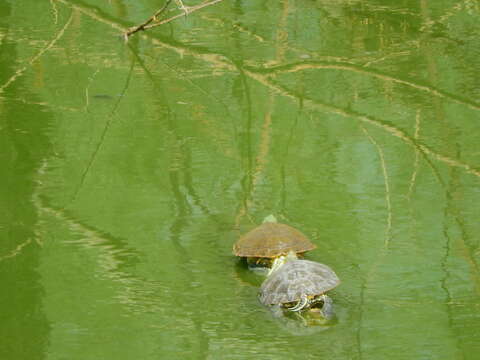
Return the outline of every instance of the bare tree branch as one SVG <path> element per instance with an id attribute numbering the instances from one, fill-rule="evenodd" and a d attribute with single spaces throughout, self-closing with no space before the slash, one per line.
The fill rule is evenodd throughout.
<path id="1" fill-rule="evenodd" d="M 224 0 L 212 0 L 212 1 L 189 7 L 185 7 L 185 10 L 186 8 L 188 14 L 209 6 L 213 5 L 222 1 Z M 162 25 L 166 23 L 170 22 L 185 15 L 185 13 L 183 13 L 171 17 L 156 23 L 147 25 L 144 28 L 145 30 L 151 28 Z"/>
<path id="2" fill-rule="evenodd" d="M 154 21 L 157 21 L 157 19 L 167 8 L 171 2 L 173 0 L 168 0 L 164 3 L 163 7 L 156 11 L 154 15 L 149 18 L 143 23 L 137 26 L 131 28 L 124 34 L 125 40 L 128 40 L 128 37 L 137 32 L 145 30 L 147 25 Z"/>
<path id="3" fill-rule="evenodd" d="M 154 27 L 159 26 L 196 11 L 223 1 L 224 0 L 214 0 L 207 2 L 194 6 L 184 6 L 182 0 L 176 0 L 183 12 L 182 14 L 178 14 L 169 18 L 159 21 L 158 22 L 158 17 L 165 11 L 172 0 L 167 0 L 162 8 L 160 9 L 152 16 L 143 23 L 137 26 L 130 28 L 124 35 L 125 40 L 128 40 L 129 36 L 130 36 L 137 32 L 149 29 Z"/>

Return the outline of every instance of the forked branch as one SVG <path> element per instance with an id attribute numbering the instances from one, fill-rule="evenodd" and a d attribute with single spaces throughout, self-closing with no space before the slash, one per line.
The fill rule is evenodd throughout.
<path id="1" fill-rule="evenodd" d="M 166 0 L 166 1 L 162 7 L 158 10 L 149 18 L 143 23 L 137 26 L 135 26 L 131 28 L 124 34 L 125 40 L 128 40 L 128 37 L 137 32 L 145 30 L 146 26 L 150 24 L 155 21 L 158 21 L 158 17 L 165 11 L 171 2 L 173 0 Z"/>
<path id="2" fill-rule="evenodd" d="M 165 24 L 174 20 L 196 11 L 223 1 L 224 0 L 213 0 L 194 6 L 184 6 L 182 2 L 177 0 L 181 6 L 179 7 L 184 11 L 181 13 L 163 20 L 158 20 L 158 17 L 165 11 L 172 0 L 167 0 L 163 7 L 156 12 L 153 16 L 143 23 L 137 26 L 131 28 L 124 34 L 125 40 L 128 40 L 128 37 L 139 31 L 148 29 Z"/>

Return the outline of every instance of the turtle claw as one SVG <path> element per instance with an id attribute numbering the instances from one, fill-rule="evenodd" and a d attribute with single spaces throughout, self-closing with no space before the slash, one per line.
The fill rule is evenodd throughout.
<path id="1" fill-rule="evenodd" d="M 307 295 L 304 294 L 299 301 L 294 307 L 288 309 L 288 310 L 293 312 L 297 312 L 305 308 L 309 303 L 309 301 Z"/>

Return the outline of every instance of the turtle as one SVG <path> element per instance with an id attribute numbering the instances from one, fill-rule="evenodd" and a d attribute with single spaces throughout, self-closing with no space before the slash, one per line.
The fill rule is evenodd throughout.
<path id="1" fill-rule="evenodd" d="M 315 249 L 316 245 L 310 242 L 304 234 L 298 230 L 288 225 L 279 223 L 273 215 L 266 217 L 261 225 L 253 229 L 239 239 L 233 246 L 233 253 L 237 256 L 246 258 L 250 268 L 261 267 L 271 268 L 276 259 L 286 255 L 290 252 L 300 256 L 307 251 Z"/>
<path id="2" fill-rule="evenodd" d="M 332 269 L 324 264 L 308 260 L 297 259 L 289 260 L 288 257 L 284 265 L 277 266 L 273 271 L 261 285 L 259 297 L 262 304 L 267 305 L 278 305 L 284 309 L 294 312 L 310 309 L 315 312 L 319 311 L 324 318 L 329 319 L 333 317 L 333 311 L 332 300 L 325 293 L 340 285 L 340 280 Z"/>

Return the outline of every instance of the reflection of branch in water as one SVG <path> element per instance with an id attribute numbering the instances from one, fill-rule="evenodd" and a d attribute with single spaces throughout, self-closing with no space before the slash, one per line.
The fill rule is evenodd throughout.
<path id="1" fill-rule="evenodd" d="M 445 11 L 445 14 L 441 16 L 436 20 L 429 19 L 423 23 L 419 30 L 422 33 L 429 31 L 431 31 L 434 27 L 444 23 L 459 12 L 465 9 L 468 11 L 471 10 L 478 12 L 479 10 L 478 4 L 476 1 L 472 2 L 471 0 L 464 0 L 455 2 L 451 9 Z"/>
<path id="2" fill-rule="evenodd" d="M 360 301 L 358 305 L 359 313 L 358 325 L 355 333 L 356 339 L 356 344 L 357 350 L 359 357 L 359 359 L 362 359 L 362 333 L 361 335 L 363 324 L 363 315 L 365 300 L 365 294 L 366 280 L 365 280 L 361 282 L 360 295 L 359 293 Z"/>
<path id="3" fill-rule="evenodd" d="M 54 24 L 56 25 L 58 22 L 58 10 L 55 3 L 55 0 L 50 0 L 51 6 L 52 6 L 52 10 L 54 17 Z"/>
<path id="4" fill-rule="evenodd" d="M 460 253 L 468 267 L 473 290 L 467 290 L 467 294 L 462 295 L 462 297 L 470 296 L 473 299 L 477 299 L 480 294 L 480 275 L 478 263 L 473 255 L 471 246 L 468 242 L 469 237 L 462 216 L 461 211 L 455 206 L 459 194 L 464 195 L 457 168 L 452 168 L 450 172 L 450 182 L 445 190 L 446 198 L 446 206 L 444 207 L 443 232 L 445 243 L 442 247 L 444 254 L 440 261 L 440 265 L 444 275 L 440 281 L 440 285 L 445 294 L 446 300 L 446 311 L 448 315 L 448 324 L 452 329 L 459 318 L 455 314 L 457 310 L 452 308 L 454 298 L 458 297 L 456 287 L 452 290 L 450 284 L 455 283 L 458 279 L 458 265 L 451 269 L 451 252 L 460 247 L 461 251 Z M 452 145 L 452 147 L 457 149 L 457 156 L 460 157 L 459 144 Z M 457 347 L 461 349 L 461 343 L 457 340 Z M 453 223 L 449 221 L 449 217 L 453 219 Z M 455 222 L 459 229 L 455 229 Z M 458 263 L 455 256 L 455 264 Z M 464 278 L 465 283 L 468 281 Z M 463 207 L 461 203 L 460 209 Z M 460 230 L 460 235 L 457 231 Z"/>
<path id="5" fill-rule="evenodd" d="M 272 114 L 275 102 L 275 95 L 273 91 L 270 91 L 268 97 L 267 108 L 264 116 L 264 120 L 260 136 L 260 142 L 258 150 L 258 154 L 255 159 L 255 166 L 253 172 L 250 190 L 250 194 L 246 194 L 246 199 L 236 218 L 235 227 L 238 229 L 241 217 L 246 214 L 249 218 L 250 216 L 248 210 L 251 205 L 253 196 L 256 188 L 267 165 L 267 158 L 270 151 L 272 134 Z M 285 53 L 288 46 L 288 34 L 285 28 L 287 25 L 287 21 L 289 10 L 289 4 L 288 0 L 284 0 L 283 5 L 283 10 L 276 33 L 276 60 L 281 61 L 284 59 Z M 245 89 L 247 90 L 246 82 L 245 84 Z M 242 77 L 244 77 L 243 72 L 242 73 Z"/>
<path id="6" fill-rule="evenodd" d="M 182 241 L 182 236 L 185 232 L 186 223 L 186 219 L 193 214 L 193 209 L 188 199 L 188 191 L 191 191 L 190 195 L 195 194 L 191 180 L 191 170 L 189 150 L 185 144 L 185 139 L 178 134 L 177 123 L 169 113 L 167 122 L 169 133 L 173 135 L 174 145 L 173 151 L 170 152 L 170 165 L 168 173 L 170 182 L 171 190 L 175 200 L 175 213 L 169 228 L 170 232 L 169 239 L 172 243 L 177 255 L 179 263 L 185 263 L 191 265 L 193 260 L 188 249 L 183 246 Z M 197 282 L 196 275 L 191 266 L 179 266 L 178 274 L 177 291 L 186 293 L 193 288 Z M 208 349 L 209 337 L 202 327 L 202 320 L 199 316 L 199 312 L 193 311 L 190 316 L 195 328 L 201 347 L 201 359 L 206 357 L 204 352 Z M 185 180 L 185 187 L 181 183 L 182 173 Z M 161 90 L 160 85 L 154 81 L 153 84 Z M 182 161 L 182 165 L 177 163 Z M 187 189 L 187 194 L 183 189 Z M 178 289 L 181 285 L 182 289 Z"/>
<path id="7" fill-rule="evenodd" d="M 201 19 L 206 21 L 212 23 L 217 26 L 230 27 L 240 33 L 244 33 L 250 37 L 261 43 L 265 42 L 267 40 L 261 36 L 247 28 L 242 24 L 233 22 L 237 20 L 228 21 L 225 19 L 216 17 L 211 14 L 204 14 L 200 16 Z"/>
<path id="8" fill-rule="evenodd" d="M 267 164 L 267 157 L 270 150 L 271 139 L 272 135 L 272 114 L 274 103 L 273 93 L 271 94 L 268 101 L 267 110 L 265 114 L 261 132 L 260 137 L 259 151 L 256 159 L 256 163 L 254 172 L 253 176 L 254 180 L 254 187 L 259 181 L 259 176 L 264 170 Z"/>
<path id="9" fill-rule="evenodd" d="M 68 111 L 69 112 L 77 112 L 81 111 L 81 109 L 72 107 L 63 106 L 55 104 L 52 104 L 45 101 L 32 101 L 31 99 L 27 99 L 19 97 L 13 97 L 8 99 L 10 100 L 8 101 L 13 101 L 28 105 L 37 105 L 43 107 L 47 107 L 51 110 L 57 110 L 60 112 Z"/>
<path id="10" fill-rule="evenodd" d="M 446 299 L 446 303 L 450 303 L 452 300 L 452 295 L 450 290 L 448 286 L 448 280 L 451 276 L 449 269 L 448 263 L 450 256 L 452 244 L 452 240 L 448 230 L 449 226 L 447 221 L 443 221 L 443 232 L 444 244 L 442 247 L 443 252 L 443 256 L 439 256 L 439 266 L 443 274 L 439 282 L 439 286 L 443 292 Z M 446 311 L 448 319 L 449 326 L 452 326 L 453 316 L 451 307 L 447 305 Z M 446 220 L 448 209 L 448 202 L 447 205 L 444 209 L 444 217 Z M 456 172 L 457 169 L 453 169 L 452 172 Z"/>
<path id="11" fill-rule="evenodd" d="M 226 117 L 232 120 L 232 128 L 236 138 L 237 135 L 236 124 L 234 120 L 234 117 L 227 104 L 223 100 L 223 99 L 215 95 L 193 81 L 194 76 L 186 76 L 175 68 L 167 63 L 162 61 L 161 64 L 165 66 L 170 72 L 175 73 L 175 77 L 181 78 L 188 83 L 194 88 L 206 96 L 209 97 L 222 106 L 227 116 Z M 155 86 L 155 82 L 154 77 L 145 65 L 143 60 L 141 56 L 139 56 L 138 51 L 129 44 L 128 46 L 132 53 L 135 57 L 140 65 L 146 72 L 147 75 Z M 220 129 L 211 127 L 207 133 L 211 135 L 214 132 L 220 132 Z M 232 142 L 229 138 L 227 142 Z M 204 118 L 200 121 L 206 121 Z"/>
<path id="12" fill-rule="evenodd" d="M 281 64 L 285 60 L 285 55 L 288 49 L 288 30 L 287 30 L 289 10 L 289 0 L 284 0 L 282 10 L 281 16 L 276 30 L 276 55 L 275 60 Z"/>
<path id="13" fill-rule="evenodd" d="M 422 306 L 435 305 L 435 306 L 439 305 L 439 301 L 435 299 L 436 300 L 425 300 L 421 301 L 409 299 L 408 300 L 398 299 L 382 299 L 378 298 L 375 300 L 382 304 L 398 307 L 403 307 Z M 456 301 L 450 300 L 452 301 L 447 301 L 442 303 L 443 305 L 447 305 L 461 307 L 471 306 L 480 307 L 480 303 L 470 302 L 464 302 Z"/>
<path id="14" fill-rule="evenodd" d="M 244 33 L 260 44 L 269 41 L 266 38 L 251 30 L 244 25 L 237 23 L 235 19 L 230 20 L 222 18 L 215 18 L 213 14 L 199 16 L 204 20 L 212 23 L 215 25 L 233 29 L 240 33 Z M 296 53 L 301 57 L 307 57 L 314 58 L 317 60 L 332 62 L 349 63 L 355 63 L 351 58 L 326 55 L 321 55 L 314 51 L 308 49 L 297 47 L 295 46 L 295 42 L 291 42 L 287 44 L 286 50 Z M 356 60 L 363 63 L 377 60 L 369 55 L 361 58 L 357 58 Z M 245 59 L 245 64 L 249 63 L 249 59 Z M 277 63 L 277 58 L 274 62 Z"/>
<path id="15" fill-rule="evenodd" d="M 359 298 L 360 296 L 359 310 L 359 314 L 358 327 L 356 331 L 357 345 L 360 357 L 360 360 L 362 357 L 361 334 L 363 322 L 363 313 L 365 304 L 365 300 L 369 294 L 366 294 L 368 288 L 368 284 L 372 282 L 373 278 L 376 273 L 378 268 L 383 262 L 388 252 L 388 248 L 384 247 L 379 250 L 373 263 L 367 273 L 361 281 L 360 286 L 360 291 Z"/>
<path id="16" fill-rule="evenodd" d="M 20 254 L 26 246 L 32 243 L 31 239 L 27 239 L 26 241 L 20 244 L 13 250 L 9 253 L 2 256 L 0 256 L 0 261 L 2 261 L 9 258 L 12 258 Z"/>
<path id="17" fill-rule="evenodd" d="M 164 307 L 159 304 L 154 295 L 158 293 L 161 284 L 139 278 L 122 270 L 122 268 L 131 265 L 137 261 L 139 255 L 136 250 L 128 247 L 125 240 L 120 239 L 79 221 L 62 209 L 56 208 L 49 204 L 40 195 L 42 184 L 41 177 L 44 176 L 47 165 L 46 159 L 38 170 L 39 179 L 32 195 L 32 202 L 38 213 L 40 218 L 42 215 L 49 215 L 66 225 L 69 230 L 75 234 L 80 234 L 82 237 L 71 241 L 65 241 L 65 243 L 74 244 L 89 249 L 97 249 L 98 263 L 102 271 L 103 276 L 121 285 L 121 290 L 116 294 L 116 298 L 119 302 L 128 306 L 134 314 L 135 312 L 156 311 L 164 311 Z M 45 225 L 44 220 L 39 220 L 35 234 L 38 237 L 44 235 L 38 228 Z M 36 241 L 42 246 L 41 238 L 37 238 Z M 161 288 L 162 293 L 169 290 Z"/>
<path id="18" fill-rule="evenodd" d="M 102 265 L 107 272 L 117 272 L 121 266 L 123 266 L 127 260 L 132 261 L 138 256 L 134 250 L 125 248 L 125 241 L 114 237 L 89 225 L 85 224 L 68 214 L 67 210 L 56 208 L 46 202 L 40 195 L 40 183 L 32 194 L 32 202 L 39 212 L 51 215 L 66 224 L 70 230 L 84 236 L 81 240 L 70 241 L 70 243 L 78 243 L 90 247 L 95 247 L 99 246 L 108 251 L 104 255 L 104 261 Z M 38 171 L 40 177 L 45 170 L 46 161 Z"/>
<path id="19" fill-rule="evenodd" d="M 193 199 L 193 203 L 206 215 L 211 217 L 218 225 L 219 221 L 215 214 L 203 203 L 201 198 L 197 193 L 193 186 L 194 182 L 192 178 L 191 171 L 192 168 L 190 150 L 186 144 L 185 139 L 178 137 L 175 146 L 178 156 L 178 160 L 183 160 L 183 164 L 179 165 L 177 163 L 174 167 L 176 170 L 180 168 L 185 169 L 184 174 L 184 185 L 190 198 Z M 162 87 L 160 81 L 157 81 L 153 73 L 149 70 L 141 57 L 139 56 L 137 51 L 129 43 L 129 48 L 137 60 L 139 65 L 145 72 L 145 73 L 150 80 L 155 92 L 161 94 L 166 92 Z M 173 123 L 170 119 L 171 109 L 166 100 L 164 100 L 164 107 L 168 109 L 168 123 L 172 133 L 176 133 L 177 132 L 176 128 L 172 125 Z M 171 171 L 177 171 L 172 169 L 171 169 Z M 201 90 L 206 91 L 201 88 Z"/>
<path id="20" fill-rule="evenodd" d="M 86 167 L 81 177 L 79 184 L 72 197 L 71 203 L 75 201 L 77 197 L 79 192 L 83 186 L 86 178 L 105 140 L 108 131 L 117 109 L 119 105 L 129 86 L 135 63 L 133 60 L 126 80 L 125 85 L 117 101 L 113 107 L 109 115 L 101 135 L 98 143 L 92 154 Z"/>
<path id="21" fill-rule="evenodd" d="M 415 229 L 417 224 L 417 216 L 415 216 L 415 211 L 412 200 L 412 196 L 413 192 L 416 182 L 417 175 L 419 170 L 420 157 L 421 153 L 416 147 L 414 150 L 415 156 L 412 173 L 409 184 L 409 188 L 407 192 L 406 197 L 408 202 L 408 206 L 412 224 L 411 231 L 412 246 L 413 245 L 417 247 L 419 243 Z M 419 136 L 420 132 L 420 126 L 421 114 L 420 110 L 417 110 L 415 121 L 414 136 L 414 140 L 418 141 Z M 425 159 L 432 170 L 434 175 L 436 175 L 441 185 L 443 184 L 436 168 L 425 155 Z"/>
<path id="22" fill-rule="evenodd" d="M 480 170 L 460 161 L 441 154 L 433 150 L 427 146 L 417 142 L 400 129 L 376 119 L 357 113 L 346 110 L 342 108 L 305 98 L 304 105 L 317 110 L 340 115 L 344 117 L 356 119 L 366 123 L 371 124 L 402 140 L 407 144 L 419 150 L 424 158 L 429 159 L 426 155 L 430 155 L 438 161 L 453 167 L 458 167 L 471 174 L 480 177 Z M 180 44 L 171 44 L 151 37 L 147 34 L 145 35 L 155 44 L 182 54 L 188 54 L 202 60 L 215 65 L 218 68 L 223 68 L 232 71 L 238 71 L 237 67 L 221 54 L 209 53 L 193 47 Z M 260 73 L 260 69 L 253 69 L 256 71 L 250 71 L 244 67 L 244 73 L 251 78 L 283 95 L 296 101 L 300 101 L 298 97 L 288 89 L 274 82 L 265 74 Z M 66 0 L 56 0 L 78 10 L 94 19 L 95 19 L 121 31 L 126 30 L 126 27 L 101 15 L 93 10 L 84 5 L 73 4 Z"/>
<path id="23" fill-rule="evenodd" d="M 444 208 L 443 234 L 445 239 L 444 252 L 441 263 L 441 267 L 444 273 L 444 276 L 441 281 L 441 286 L 449 303 L 451 302 L 452 294 L 448 284 L 448 278 L 456 278 L 449 270 L 450 253 L 456 248 L 461 247 L 463 256 L 470 269 L 473 284 L 477 295 L 480 294 L 480 285 L 479 268 L 475 258 L 472 254 L 472 250 L 468 243 L 468 234 L 462 216 L 461 212 L 456 206 L 456 195 L 460 192 L 461 186 L 460 179 L 457 168 L 450 168 L 450 181 L 444 186 L 446 197 L 446 205 Z M 445 134 L 446 143 L 449 149 L 455 149 L 455 158 L 461 158 L 460 147 L 458 143 L 452 143 L 452 129 L 445 125 L 445 113 L 442 103 L 436 99 L 434 106 L 436 114 L 436 118 Z M 430 38 L 425 38 L 422 42 L 422 49 L 425 53 L 428 65 L 428 72 L 431 83 L 436 83 L 438 75 L 438 67 L 434 59 Z M 429 3 L 427 0 L 422 0 L 420 3 L 423 17 L 426 24 L 432 22 L 430 16 L 428 7 Z M 450 214 L 460 231 L 461 236 L 458 236 L 456 229 L 451 233 L 451 222 L 447 220 Z M 450 305 L 447 309 L 449 317 L 450 327 L 454 317 Z M 456 244 L 453 242 L 457 239 Z"/>
<path id="24" fill-rule="evenodd" d="M 410 55 L 412 51 L 410 50 L 395 52 L 390 53 L 378 58 L 365 62 L 360 66 L 364 67 L 368 67 L 374 64 L 376 64 L 387 60 L 392 59 L 399 57 L 402 57 Z"/>
<path id="25" fill-rule="evenodd" d="M 96 69 L 94 73 L 88 79 L 88 83 L 86 87 L 85 88 L 85 104 L 84 108 L 85 112 L 89 112 L 88 107 L 89 109 L 89 89 L 96 75 L 100 70 L 98 69 Z"/>
<path id="26" fill-rule="evenodd" d="M 290 73 L 307 70 L 321 69 L 344 70 L 375 77 L 385 81 L 389 81 L 411 87 L 437 97 L 444 98 L 456 103 L 461 104 L 476 110 L 480 110 L 480 104 L 474 101 L 459 98 L 444 91 L 440 90 L 428 85 L 424 85 L 401 79 L 369 69 L 357 65 L 341 63 L 334 63 L 315 61 L 306 61 L 302 62 L 263 68 L 249 67 L 244 67 L 251 72 L 266 74 L 278 74 L 286 72 Z"/>
<path id="27" fill-rule="evenodd" d="M 320 61 L 355 64 L 363 66 L 369 66 L 374 63 L 384 61 L 391 58 L 399 57 L 411 54 L 411 50 L 407 51 L 403 50 L 390 53 L 381 57 L 377 57 L 375 53 L 369 54 L 356 54 L 355 58 L 325 55 L 320 54 L 316 51 L 296 46 L 297 42 L 290 42 L 285 49 L 292 53 L 296 53 L 299 58 L 313 58 Z M 217 26 L 222 26 L 226 28 L 234 30 L 238 32 L 244 33 L 259 43 L 263 43 L 269 40 L 255 31 L 250 29 L 244 24 L 239 25 L 235 18 L 230 19 L 215 17 L 214 12 L 207 15 L 199 15 L 202 19 L 213 23 Z M 419 41 L 415 39 L 411 41 L 402 42 L 403 48 L 416 49 Z M 276 63 L 280 63 L 278 58 L 273 61 Z M 290 13 L 295 13 L 297 9 L 293 9 Z M 245 64 L 250 62 L 245 58 Z M 324 10 L 321 6 L 317 10 Z M 290 4 L 285 4 L 284 9 Z M 389 9 L 390 14 L 393 9 Z M 398 11 L 393 11 L 397 13 L 402 13 Z"/>
<path id="28" fill-rule="evenodd" d="M 28 61 L 26 65 L 21 68 L 16 70 L 14 74 L 2 85 L 0 87 L 0 95 L 7 88 L 19 77 L 36 61 L 46 52 L 53 47 L 58 40 L 63 36 L 65 31 L 69 26 L 73 18 L 73 10 L 69 18 L 62 28 L 59 31 L 53 39 L 33 57 Z"/>
<path id="29" fill-rule="evenodd" d="M 454 236 L 457 240 L 457 245 L 460 249 L 461 254 L 470 268 L 471 277 L 474 284 L 476 294 L 480 296 L 480 269 L 471 246 L 468 242 L 469 236 L 460 211 L 455 202 L 456 198 L 455 194 L 461 190 L 457 189 L 461 186 L 459 177 L 455 168 L 451 170 L 451 180 L 446 190 L 447 200 L 447 205 L 444 210 L 446 219 L 450 214 L 460 231 L 461 236 Z M 448 241 L 448 228 L 444 232 L 444 233 Z M 444 223 L 446 227 L 449 222 L 446 221 Z M 446 247 L 447 251 L 450 248 Z"/>
<path id="30" fill-rule="evenodd" d="M 415 185 L 417 175 L 419 166 L 419 150 L 415 148 L 415 158 L 414 162 L 412 175 L 410 181 L 407 196 L 407 197 L 410 201 L 413 189 Z M 415 128 L 413 140 L 418 141 L 420 128 L 420 110 L 417 110 L 415 121 Z"/>
<path id="31" fill-rule="evenodd" d="M 362 122 L 373 125 L 400 139 L 409 145 L 421 151 L 422 155 L 429 155 L 433 157 L 437 160 L 452 167 L 458 167 L 471 174 L 480 177 L 480 170 L 460 161 L 438 153 L 427 146 L 417 142 L 404 132 L 392 125 L 368 116 L 341 108 L 336 106 L 324 103 L 304 97 L 304 105 L 316 110 L 328 112 L 339 115 L 343 117 L 356 119 Z M 266 76 L 245 70 L 245 74 L 265 85 L 275 90 L 282 95 L 298 102 L 298 97 L 291 91 L 287 88 L 275 82 Z"/>
<path id="32" fill-rule="evenodd" d="M 252 107 L 252 103 L 250 95 L 250 89 L 248 85 L 246 77 L 241 68 L 238 69 L 241 82 L 243 86 L 245 96 L 246 106 L 245 128 L 244 129 L 246 140 L 241 149 L 245 148 L 246 154 L 242 157 L 247 159 L 246 163 L 243 170 L 244 175 L 241 180 L 243 195 L 241 206 L 235 220 L 235 228 L 238 230 L 241 218 L 245 215 L 250 218 L 249 209 L 254 191 L 255 184 L 254 179 L 254 169 L 252 150 L 252 126 L 253 120 Z"/>
<path id="33" fill-rule="evenodd" d="M 382 171 L 384 179 L 385 189 L 385 195 L 387 210 L 387 222 L 385 243 L 385 247 L 389 248 L 388 247 L 391 236 L 392 218 L 392 212 L 390 194 L 389 183 L 389 179 L 385 160 L 384 153 L 382 147 L 378 143 L 370 134 L 366 128 L 362 125 L 360 125 L 363 131 L 369 140 L 376 148 L 379 155 Z"/>
<path id="34" fill-rule="evenodd" d="M 453 235 L 449 230 L 451 227 L 451 223 L 447 220 L 449 212 L 457 222 L 460 227 L 463 236 L 465 236 L 464 230 L 460 221 L 458 214 L 455 214 L 452 192 L 455 191 L 454 186 L 457 185 L 457 177 L 458 169 L 452 168 L 450 172 L 451 173 L 449 185 L 445 190 L 446 196 L 446 206 L 444 206 L 443 213 L 444 218 L 442 222 L 444 243 L 442 247 L 443 255 L 439 259 L 439 265 L 443 275 L 439 281 L 439 285 L 444 294 L 446 302 L 446 312 L 448 320 L 448 324 L 450 328 L 454 328 L 455 317 L 455 311 L 450 304 L 455 296 L 456 292 L 455 288 L 452 290 L 448 284 L 456 280 L 455 269 L 451 270 L 449 265 L 450 261 L 451 253 L 454 248 L 454 239 L 457 237 L 456 230 Z M 475 285 L 475 290 L 479 291 L 478 284 L 478 267 L 474 266 L 472 273 L 474 277 L 473 281 Z M 461 345 L 460 341 L 456 338 L 457 348 L 460 349 Z M 469 254 L 466 255 L 467 260 L 471 260 Z M 464 243 L 463 238 L 460 242 Z M 461 154 L 457 153 L 457 157 Z M 458 147 L 458 144 L 453 148 Z"/>
<path id="35" fill-rule="evenodd" d="M 255 159 L 254 169 L 248 171 L 252 171 L 251 176 L 251 183 L 248 189 L 249 193 L 245 195 L 245 199 L 236 217 L 235 228 L 238 229 L 240 225 L 241 218 L 246 215 L 252 223 L 256 223 L 251 219 L 248 209 L 252 206 L 252 199 L 256 188 L 261 178 L 261 175 L 267 164 L 267 158 L 270 148 L 272 128 L 271 129 L 272 118 L 273 98 L 271 95 L 269 99 L 260 137 L 260 141 L 258 154 Z"/>

